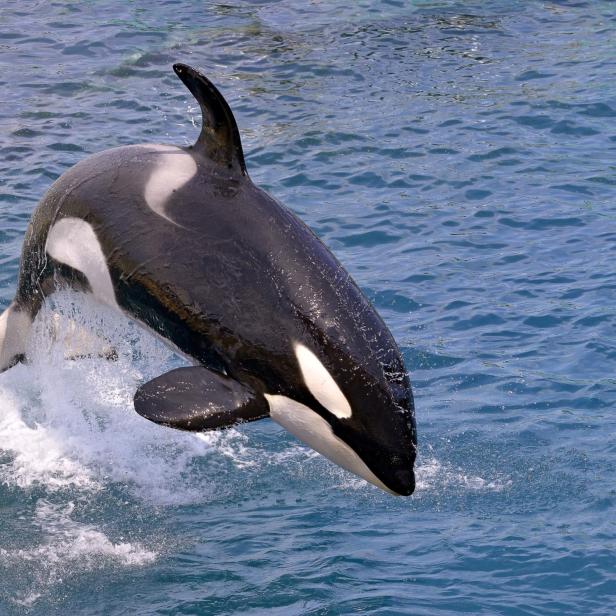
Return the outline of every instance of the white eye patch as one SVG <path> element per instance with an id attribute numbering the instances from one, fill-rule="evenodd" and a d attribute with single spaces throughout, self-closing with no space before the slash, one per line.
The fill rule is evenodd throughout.
<path id="1" fill-rule="evenodd" d="M 339 418 L 350 418 L 352 415 L 352 410 L 348 401 L 328 371 L 316 356 L 306 347 L 300 344 L 296 344 L 294 349 L 305 384 L 310 392 L 319 403 L 334 415 Z"/>

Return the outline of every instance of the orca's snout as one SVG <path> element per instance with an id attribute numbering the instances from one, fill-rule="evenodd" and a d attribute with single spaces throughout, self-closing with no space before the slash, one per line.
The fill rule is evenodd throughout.
<path id="1" fill-rule="evenodd" d="M 415 491 L 415 475 L 412 469 L 402 469 L 394 472 L 390 480 L 389 485 L 390 489 L 398 495 L 403 496 L 409 496 Z"/>
<path id="2" fill-rule="evenodd" d="M 381 413 L 379 425 L 382 431 L 379 440 L 373 443 L 371 447 L 362 447 L 363 455 L 367 463 L 388 491 L 397 496 L 410 496 L 415 490 L 415 461 L 417 453 L 417 440 L 412 402 L 407 398 L 406 412 L 401 414 L 399 405 L 395 411 Z M 372 432 L 377 431 L 374 427 Z"/>
<path id="3" fill-rule="evenodd" d="M 367 460 L 375 475 L 379 480 L 381 487 L 396 496 L 410 496 L 414 492 L 416 485 L 414 469 L 416 446 L 416 442 L 410 438 L 406 438 L 399 444 L 400 446 L 396 454 L 385 456 L 379 456 L 378 454 L 370 460 L 369 457 Z"/>

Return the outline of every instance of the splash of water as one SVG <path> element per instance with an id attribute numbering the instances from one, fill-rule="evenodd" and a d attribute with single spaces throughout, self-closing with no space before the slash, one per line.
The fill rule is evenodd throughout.
<path id="1" fill-rule="evenodd" d="M 131 399 L 140 383 L 183 363 L 181 359 L 155 338 L 110 309 L 90 304 L 77 294 L 64 292 L 55 296 L 53 302 L 42 311 L 35 322 L 28 352 L 29 364 L 17 366 L 0 377 L 0 398 L 3 408 L 0 418 L 0 441 L 11 460 L 0 468 L 0 482 L 22 488 L 43 484 L 48 491 L 71 487 L 94 491 L 111 482 L 128 483 L 150 501 L 178 503 L 196 496 L 202 498 L 206 485 L 186 476 L 195 460 L 209 455 L 218 448 L 229 457 L 238 456 L 238 465 L 246 464 L 247 456 L 240 433 L 233 430 L 224 433 L 186 434 L 153 424 L 134 413 Z M 105 359 L 110 353 L 115 359 Z"/>

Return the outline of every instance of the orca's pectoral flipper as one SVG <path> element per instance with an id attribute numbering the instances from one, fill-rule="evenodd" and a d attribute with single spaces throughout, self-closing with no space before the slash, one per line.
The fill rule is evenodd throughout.
<path id="1" fill-rule="evenodd" d="M 137 412 L 145 418 L 156 423 L 183 430 L 198 431 L 217 429 L 263 418 L 269 416 L 269 407 L 265 398 L 248 387 L 226 376 L 199 366 L 172 370 L 142 385 L 137 391 L 134 397 L 134 405 Z"/>
<path id="2" fill-rule="evenodd" d="M 202 126 L 200 135 L 194 148 L 203 152 L 208 158 L 246 175 L 246 169 L 239 131 L 233 114 L 228 104 L 220 92 L 205 76 L 195 69 L 185 64 L 177 63 L 172 66 L 176 74 L 183 82 L 199 103 L 202 114 Z"/>

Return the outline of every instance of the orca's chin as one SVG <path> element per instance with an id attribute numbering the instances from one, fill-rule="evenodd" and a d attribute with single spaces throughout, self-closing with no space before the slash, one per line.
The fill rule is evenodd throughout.
<path id="1" fill-rule="evenodd" d="M 306 406 L 296 401 L 281 395 L 265 395 L 269 405 L 271 418 L 300 440 L 322 455 L 343 468 L 359 476 L 384 491 L 396 496 L 409 496 L 415 489 L 415 479 L 412 469 L 400 469 L 392 471 L 388 468 L 386 482 L 382 480 L 375 474 L 349 445 L 335 435 L 329 423 L 319 415 Z"/>

